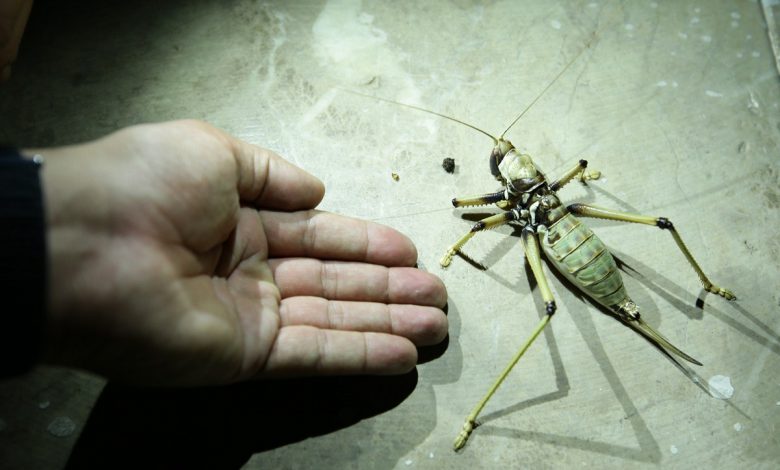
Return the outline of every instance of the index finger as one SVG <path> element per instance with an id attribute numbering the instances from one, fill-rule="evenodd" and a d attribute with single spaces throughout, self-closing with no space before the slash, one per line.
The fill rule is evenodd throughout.
<path id="1" fill-rule="evenodd" d="M 286 212 L 261 211 L 260 214 L 268 243 L 270 257 L 276 258 L 302 257 L 332 260 L 355 261 L 391 266 L 413 266 L 417 260 L 417 251 L 412 241 L 401 233 L 389 227 L 372 222 L 317 210 Z"/>
<path id="2" fill-rule="evenodd" d="M 311 209 L 317 206 L 324 196 L 324 185 L 319 179 L 270 150 L 245 142 L 222 131 L 223 137 L 228 141 L 237 165 L 237 187 L 241 200 L 256 207 L 289 211 Z"/>

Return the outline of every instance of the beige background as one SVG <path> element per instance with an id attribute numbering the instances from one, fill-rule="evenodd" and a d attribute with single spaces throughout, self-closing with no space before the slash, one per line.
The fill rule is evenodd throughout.
<path id="1" fill-rule="evenodd" d="M 408 234 L 418 245 L 422 267 L 442 277 L 449 288 L 450 339 L 446 350 L 425 351 L 439 357 L 404 378 L 296 381 L 199 390 L 132 390 L 72 371 L 46 368 L 0 384 L 0 467 L 55 468 L 86 463 L 136 464 L 159 452 L 158 462 L 182 466 L 269 468 L 418 468 L 563 467 L 776 468 L 780 459 L 780 401 L 779 186 L 780 90 L 760 7 L 756 1 L 620 2 L 473 1 L 389 2 L 346 0 L 285 2 L 172 1 L 36 3 L 11 82 L 0 87 L 0 140 L 25 145 L 57 145 L 94 138 L 129 124 L 186 117 L 205 119 L 251 142 L 270 147 L 323 179 L 328 189 L 322 208 L 386 223 Z M 467 413 L 538 321 L 542 302 L 528 280 L 518 236 L 510 226 L 476 237 L 465 251 L 488 268 L 483 272 L 458 257 L 446 272 L 437 263 L 445 248 L 468 229 L 474 216 L 493 210 L 454 211 L 450 198 L 497 189 L 488 169 L 489 140 L 474 131 L 436 117 L 338 91 L 339 86 L 444 112 L 498 135 L 582 49 L 595 31 L 596 40 L 507 135 L 553 176 L 584 157 L 605 175 L 598 183 L 565 187 L 562 198 L 671 218 L 711 278 L 739 295 L 737 304 L 704 293 L 669 235 L 653 228 L 598 221 L 588 222 L 626 265 L 625 282 L 648 322 L 705 365 L 685 373 L 634 333 L 601 312 L 553 277 L 559 313 L 485 410 L 482 424 L 461 454 L 449 447 Z M 734 393 L 730 401 L 710 397 L 707 381 L 718 375 L 728 377 Z M 446 174 L 439 165 L 444 157 L 456 158 L 456 174 Z"/>

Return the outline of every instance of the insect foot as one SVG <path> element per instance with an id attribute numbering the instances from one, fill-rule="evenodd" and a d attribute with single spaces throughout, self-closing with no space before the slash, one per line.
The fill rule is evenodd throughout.
<path id="1" fill-rule="evenodd" d="M 474 428 L 474 420 L 467 420 L 464 424 L 462 430 L 456 438 L 453 444 L 453 450 L 457 451 L 464 447 Z"/>
<path id="2" fill-rule="evenodd" d="M 501 209 L 504 210 L 509 210 L 512 206 L 512 202 L 507 200 L 503 200 L 501 201 L 496 202 L 496 206 Z"/>
<path id="3" fill-rule="evenodd" d="M 590 180 L 595 180 L 599 179 L 602 175 L 600 171 L 594 170 L 583 170 L 579 175 L 579 181 L 583 183 Z"/>
<path id="4" fill-rule="evenodd" d="M 709 292 L 719 295 L 730 301 L 736 300 L 737 298 L 733 292 L 727 289 L 711 284 L 711 285 L 705 288 Z"/>
<path id="5" fill-rule="evenodd" d="M 449 249 L 441 259 L 439 263 L 440 263 L 440 266 L 445 268 L 449 266 L 451 263 L 453 256 L 456 254 L 456 250 Z"/>

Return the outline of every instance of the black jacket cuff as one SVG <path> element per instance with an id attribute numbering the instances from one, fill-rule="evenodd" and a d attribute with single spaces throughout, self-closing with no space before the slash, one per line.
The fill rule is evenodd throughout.
<path id="1" fill-rule="evenodd" d="M 40 177 L 41 163 L 37 160 L 23 158 L 15 148 L 0 147 L 0 376 L 18 375 L 32 368 L 38 360 L 41 351 L 47 306 L 47 254 L 44 205 Z"/>

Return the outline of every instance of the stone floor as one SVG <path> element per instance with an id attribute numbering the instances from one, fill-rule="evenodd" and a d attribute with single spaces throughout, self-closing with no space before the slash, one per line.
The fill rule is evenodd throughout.
<path id="1" fill-rule="evenodd" d="M 253 143 L 269 147 L 325 180 L 328 192 L 321 208 L 386 223 L 408 234 L 419 247 L 421 266 L 442 277 L 449 289 L 450 338 L 445 347 L 422 351 L 429 360 L 404 377 L 301 380 L 193 390 L 134 390 L 77 372 L 43 367 L 25 377 L 0 383 L 0 465 L 4 468 L 53 468 L 159 462 L 160 466 L 230 468 L 550 468 L 561 467 L 776 468 L 780 459 L 780 235 L 780 163 L 780 88 L 760 3 L 755 1 L 431 1 L 215 1 L 55 2 L 37 1 L 11 82 L 0 87 L 0 140 L 28 146 L 58 145 L 91 139 L 130 124 L 187 117 L 207 120 Z M 451 197 L 496 190 L 487 164 L 491 141 L 476 131 L 438 117 L 343 91 L 347 89 L 448 114 L 496 135 L 550 86 L 506 136 L 555 176 L 583 157 L 604 174 L 599 181 L 564 188 L 562 198 L 671 218 L 711 278 L 738 293 L 736 304 L 705 293 L 669 235 L 654 228 L 599 221 L 588 222 L 623 263 L 625 283 L 649 323 L 705 366 L 678 366 L 636 334 L 584 300 L 560 277 L 550 276 L 560 310 L 487 407 L 467 448 L 456 454 L 450 448 L 462 420 L 539 320 L 542 300 L 525 267 L 517 230 L 508 226 L 476 237 L 465 249 L 475 264 L 458 257 L 446 271 L 437 265 L 441 254 L 487 209 L 464 211 L 451 208 Z M 454 175 L 440 167 L 444 157 L 456 159 Z"/>

